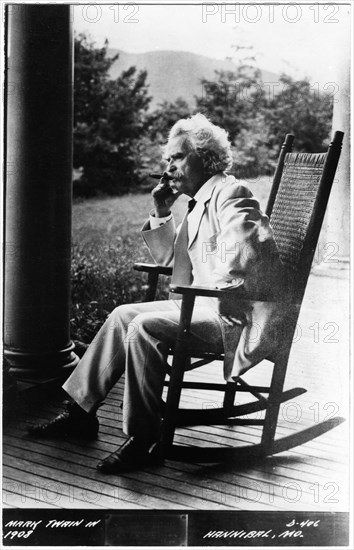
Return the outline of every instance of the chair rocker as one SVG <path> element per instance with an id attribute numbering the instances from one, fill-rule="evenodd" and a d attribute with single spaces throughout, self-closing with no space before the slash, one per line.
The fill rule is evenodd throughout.
<path id="1" fill-rule="evenodd" d="M 343 422 L 344 418 L 333 418 L 288 436 L 274 439 L 281 404 L 306 392 L 305 388 L 295 388 L 283 391 L 289 356 L 299 314 L 330 193 L 340 155 L 343 133 L 338 130 L 326 153 L 292 153 L 293 135 L 287 134 L 280 153 L 266 210 L 271 222 L 281 259 L 293 275 L 292 280 L 290 301 L 298 306 L 285 336 L 286 341 L 281 350 L 275 351 L 272 357 L 264 357 L 274 365 L 269 387 L 246 384 L 241 376 L 231 383 L 189 382 L 183 381 L 185 372 L 216 360 L 223 360 L 223 355 L 201 354 L 196 356 L 197 362 L 191 363 L 188 351 L 188 336 L 196 296 L 221 297 L 222 293 L 231 291 L 192 286 L 170 285 L 170 291 L 182 295 L 181 315 L 177 340 L 173 350 L 173 361 L 170 369 L 167 395 L 163 408 L 163 420 L 161 437 L 156 450 L 161 459 L 166 458 L 199 462 L 216 462 L 230 459 L 242 462 L 260 458 L 282 452 L 303 444 L 323 434 Z M 260 443 L 246 446 L 225 447 L 183 446 L 173 444 L 176 426 L 207 425 L 211 424 L 244 425 L 263 425 Z M 178 409 L 182 388 L 223 391 L 223 406 L 216 409 Z M 148 273 L 148 284 L 147 301 L 154 300 L 159 274 L 172 275 L 172 268 L 149 264 L 137 263 L 134 269 Z M 234 405 L 236 392 L 248 392 L 251 396 L 251 403 Z M 244 418 L 249 414 L 265 410 L 264 418 Z M 263 296 L 246 296 L 253 301 L 257 300 L 266 301 Z"/>

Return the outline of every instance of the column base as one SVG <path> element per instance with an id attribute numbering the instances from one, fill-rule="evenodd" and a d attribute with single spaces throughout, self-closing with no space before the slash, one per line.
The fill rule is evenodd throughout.
<path id="1" fill-rule="evenodd" d="M 72 341 L 65 349 L 48 352 L 37 352 L 31 351 L 29 352 L 21 350 L 8 348 L 5 347 L 4 352 L 5 357 L 10 367 L 9 371 L 16 379 L 34 383 L 38 382 L 63 381 L 70 375 L 71 371 L 75 368 L 79 361 L 78 357 L 74 352 L 75 345 Z"/>

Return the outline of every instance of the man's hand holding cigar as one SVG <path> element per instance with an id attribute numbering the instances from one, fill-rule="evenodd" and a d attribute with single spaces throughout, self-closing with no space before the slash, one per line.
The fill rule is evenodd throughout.
<path id="1" fill-rule="evenodd" d="M 150 177 L 156 178 L 160 177 L 160 180 L 158 184 L 152 191 L 152 195 L 154 202 L 155 210 L 155 214 L 157 218 L 169 216 L 170 210 L 172 206 L 176 200 L 182 193 L 174 187 L 170 185 L 174 178 L 165 171 L 162 175 L 158 174 L 151 174 Z"/>

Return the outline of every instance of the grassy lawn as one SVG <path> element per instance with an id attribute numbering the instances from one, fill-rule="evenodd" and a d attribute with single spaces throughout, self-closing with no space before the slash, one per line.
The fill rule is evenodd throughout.
<path id="1" fill-rule="evenodd" d="M 71 333 L 73 339 L 89 343 L 110 312 L 120 304 L 143 300 L 146 283 L 144 275 L 133 270 L 133 264 L 138 261 L 149 262 L 151 258 L 140 235 L 140 229 L 152 206 L 150 194 L 134 194 L 121 197 L 107 197 L 75 202 L 73 208 L 73 222 L 72 279 L 72 300 Z M 264 210 L 271 183 L 269 177 L 263 177 L 256 180 L 243 181 L 260 201 Z M 187 197 L 181 196 L 172 209 L 177 223 L 182 219 L 186 207 Z M 167 282 L 165 278 L 161 286 L 159 297 L 166 297 Z"/>

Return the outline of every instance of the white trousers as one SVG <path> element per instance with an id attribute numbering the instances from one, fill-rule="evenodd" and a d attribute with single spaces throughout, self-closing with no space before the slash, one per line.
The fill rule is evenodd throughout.
<path id="1" fill-rule="evenodd" d="M 125 381 L 123 407 L 123 431 L 129 436 L 136 436 L 150 443 L 158 438 L 161 419 L 161 398 L 166 371 L 165 367 L 170 345 L 175 343 L 180 315 L 180 301 L 168 300 L 118 306 L 110 315 L 92 342 L 76 368 L 62 387 L 87 413 L 100 403 L 125 371 Z M 212 308 L 196 305 L 193 314 L 191 329 L 191 349 L 219 353 L 223 352 L 222 332 L 218 315 Z"/>

